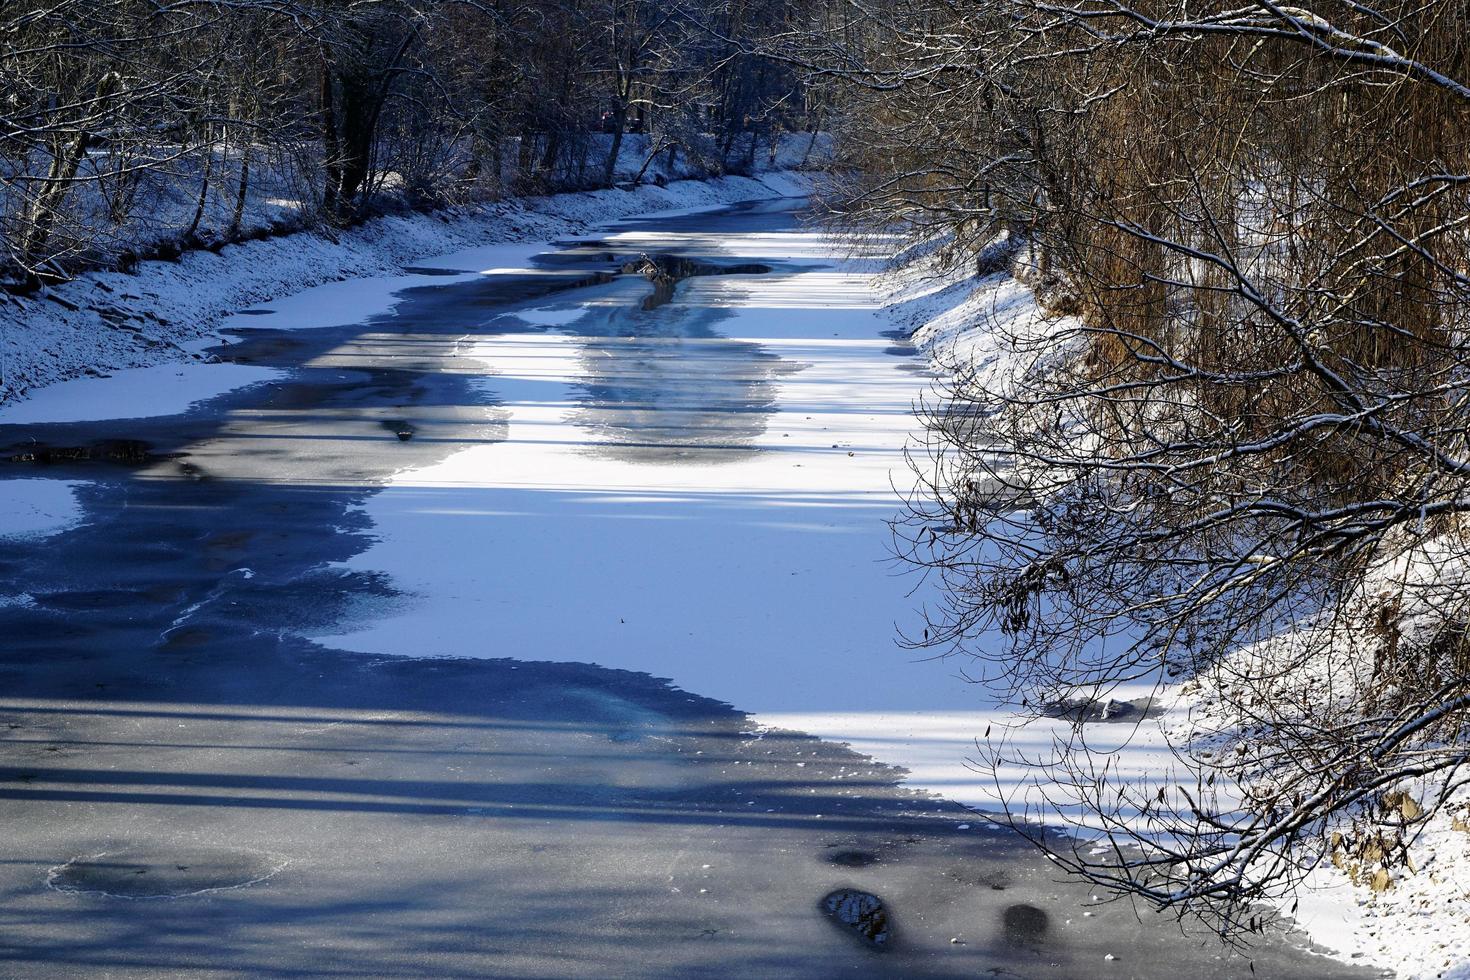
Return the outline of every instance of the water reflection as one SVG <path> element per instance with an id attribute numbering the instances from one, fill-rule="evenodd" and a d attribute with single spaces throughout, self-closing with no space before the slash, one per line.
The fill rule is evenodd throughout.
<path id="1" fill-rule="evenodd" d="M 635 463 L 728 462 L 760 451 L 757 444 L 776 408 L 776 381 L 804 365 L 787 362 L 758 343 L 723 337 L 717 325 L 734 311 L 706 302 L 669 303 L 675 295 L 689 296 L 681 283 L 693 278 L 733 282 L 797 271 L 740 261 L 731 246 L 741 233 L 788 230 L 794 221 L 787 206 L 742 209 L 722 218 L 722 225 L 735 224 L 737 234 L 710 234 L 707 241 L 676 233 L 660 241 L 662 228 L 707 225 L 708 216 L 675 219 L 626 238 L 558 242 L 555 250 L 536 256 L 526 272 L 404 290 L 394 311 L 373 325 L 421 334 L 458 334 L 469 349 L 492 349 L 494 339 L 526 333 L 554 333 L 579 338 L 576 368 L 568 372 L 573 410 L 565 421 L 585 432 L 584 453 Z M 507 386 L 492 375 L 476 388 L 493 397 Z M 563 300 L 557 294 L 572 288 L 579 291 Z"/>
<path id="2" fill-rule="evenodd" d="M 578 408 L 570 420 L 596 436 L 585 450 L 597 455 L 638 463 L 728 462 L 759 451 L 755 445 L 776 410 L 776 378 L 802 369 L 753 342 L 732 340 L 717 333 L 712 325 L 729 314 L 723 311 L 685 307 L 619 309 L 613 316 L 585 316 L 569 328 L 586 339 L 579 351 Z"/>

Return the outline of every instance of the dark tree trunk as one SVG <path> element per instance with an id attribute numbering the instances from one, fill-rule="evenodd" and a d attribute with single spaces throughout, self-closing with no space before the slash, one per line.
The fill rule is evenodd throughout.
<path id="1" fill-rule="evenodd" d="M 191 239 L 196 237 L 205 212 L 214 164 L 214 149 L 212 139 L 206 138 L 204 150 L 204 159 L 200 187 L 197 198 L 195 211 L 185 237 Z"/>
<path id="2" fill-rule="evenodd" d="M 89 135 L 85 132 L 79 132 L 68 138 L 57 136 L 51 143 L 52 159 L 47 176 L 33 204 L 31 220 L 22 244 L 21 253 L 28 269 L 32 270 L 41 263 L 65 198 L 71 187 L 89 142 Z"/>
<path id="3" fill-rule="evenodd" d="M 394 80 L 401 72 L 404 58 L 417 37 L 417 29 L 404 34 L 386 62 L 372 63 L 370 46 L 335 63 L 329 52 L 324 61 L 322 101 L 323 105 L 323 137 L 326 154 L 324 210 L 328 218 L 340 224 L 348 223 L 357 216 L 358 196 L 366 185 L 370 174 L 378 126 Z"/>
<path id="4" fill-rule="evenodd" d="M 613 186 L 617 160 L 620 152 L 627 120 L 627 103 L 620 99 L 614 112 L 612 141 L 610 145 L 604 167 L 601 186 L 606 187 Z"/>
<path id="5" fill-rule="evenodd" d="M 252 149 L 252 144 L 247 140 L 242 149 L 239 180 L 237 187 L 235 203 L 229 230 L 231 236 L 238 234 L 242 226 L 249 184 Z"/>
<path id="6" fill-rule="evenodd" d="M 330 218 L 338 212 L 340 191 L 342 182 L 341 167 L 341 153 L 339 145 L 334 92 L 334 83 L 328 58 L 324 55 L 321 70 L 320 89 L 321 127 L 323 147 L 323 163 L 325 178 L 322 201 L 322 212 Z"/>

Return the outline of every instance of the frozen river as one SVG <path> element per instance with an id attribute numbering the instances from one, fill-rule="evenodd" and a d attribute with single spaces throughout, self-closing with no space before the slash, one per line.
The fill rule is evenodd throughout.
<path id="1" fill-rule="evenodd" d="M 26 976 L 254 974 L 576 976 L 794 975 L 996 976 L 1249 976 L 1248 962 L 1063 883 L 1035 853 L 924 789 L 983 808 L 994 790 L 965 769 L 966 746 L 996 714 L 955 662 L 920 659 L 894 642 L 924 596 L 890 557 L 887 522 L 897 511 L 926 363 L 889 331 L 873 291 L 874 260 L 839 256 L 828 238 L 799 222 L 797 200 L 624 221 L 587 238 L 539 248 L 498 246 L 442 257 L 392 278 L 331 284 L 236 316 L 219 365 L 89 380 L 0 421 L 0 498 L 22 513 L 0 551 L 0 896 L 0 972 Z M 888 927 L 877 947 L 830 919 L 826 899 L 846 888 L 879 897 Z M 1330 976 L 1335 965 L 1279 944 L 1255 951 L 1258 976 Z M 651 260 L 677 280 L 656 284 L 637 270 Z"/>

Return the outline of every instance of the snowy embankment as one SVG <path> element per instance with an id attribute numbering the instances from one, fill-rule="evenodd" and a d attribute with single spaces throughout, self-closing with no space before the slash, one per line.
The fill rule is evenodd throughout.
<path id="1" fill-rule="evenodd" d="M 1323 861 L 1310 871 L 1299 894 L 1283 902 L 1283 911 L 1294 911 L 1297 925 L 1311 941 L 1346 961 L 1374 966 L 1404 977 L 1470 979 L 1470 794 L 1463 789 L 1417 833 L 1413 846 L 1414 868 L 1397 871 L 1391 887 L 1375 892 L 1365 875 L 1355 884 L 1346 868 Z M 1043 336 L 1052 328 L 1029 287 L 1007 274 L 976 276 L 946 268 L 923 256 L 894 273 L 884 286 L 888 312 L 940 368 L 958 363 L 973 367 L 986 382 L 1003 384 L 1005 373 L 1016 370 L 996 336 Z M 1118 773 L 1151 774 L 1164 778 L 1175 765 L 1170 746 L 1185 746 L 1211 708 L 1200 685 L 1183 680 L 1158 692 L 1155 703 L 1169 706 L 1160 717 L 1140 723 L 1135 739 L 1114 757 Z M 1240 651 L 1237 658 L 1257 663 L 1271 655 L 1268 644 Z M 1432 787 L 1403 787 L 1422 799 L 1432 796 Z M 1290 645 L 1294 637 L 1286 636 L 1272 642 Z"/>
<path id="2" fill-rule="evenodd" d="M 332 238 L 314 231 L 224 247 L 220 252 L 187 252 L 176 261 L 143 262 L 134 273 L 94 272 L 28 297 L 0 294 L 0 403 L 10 402 L 36 388 L 69 379 L 167 363 L 209 361 L 201 349 L 217 342 L 212 332 L 222 318 L 252 304 L 335 280 L 395 273 L 418 257 L 439 255 L 490 242 L 543 242 L 613 218 L 668 208 L 712 205 L 771 195 L 773 181 L 789 187 L 803 178 L 780 173 L 758 179 L 735 177 L 532 198 L 514 199 L 457 211 L 380 217 Z M 140 377 L 127 391 L 142 391 L 152 384 Z"/>

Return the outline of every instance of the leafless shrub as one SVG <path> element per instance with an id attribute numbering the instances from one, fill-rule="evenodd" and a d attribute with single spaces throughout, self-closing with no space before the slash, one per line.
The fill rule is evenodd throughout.
<path id="1" fill-rule="evenodd" d="M 1467 620 L 1463 515 L 1470 506 L 1466 330 L 1470 299 L 1470 129 L 1464 10 L 1450 5 L 1324 3 L 1308 6 L 1012 0 L 963 9 L 928 2 L 854 6 L 849 19 L 813 31 L 800 59 L 849 83 L 846 172 L 831 202 L 848 221 L 949 238 L 959 255 L 984 256 L 1001 241 L 1016 249 L 1016 271 L 1041 293 L 1046 315 L 991 327 L 984 360 L 960 363 L 925 412 L 931 440 L 914 462 L 919 486 L 898 538 L 905 557 L 940 580 L 942 597 L 914 642 L 973 656 L 975 673 L 1026 711 L 1106 696 L 1121 683 L 1192 678 L 1203 702 L 1174 744 L 1180 765 L 1170 786 L 1141 788 L 1123 781 L 1080 724 L 1048 754 L 1023 761 L 1001 744 L 978 760 L 998 772 L 1023 770 L 1052 799 L 1051 816 L 1104 826 L 1116 847 L 1106 854 L 1049 843 L 1064 866 L 1159 907 L 1206 918 L 1227 933 L 1257 925 L 1250 903 L 1290 887 L 1308 865 L 1352 849 L 1367 878 L 1382 884 L 1419 826 L 1463 779 L 1470 689 L 1462 627 Z M 1404 832 L 1374 837 L 1390 811 Z"/>

